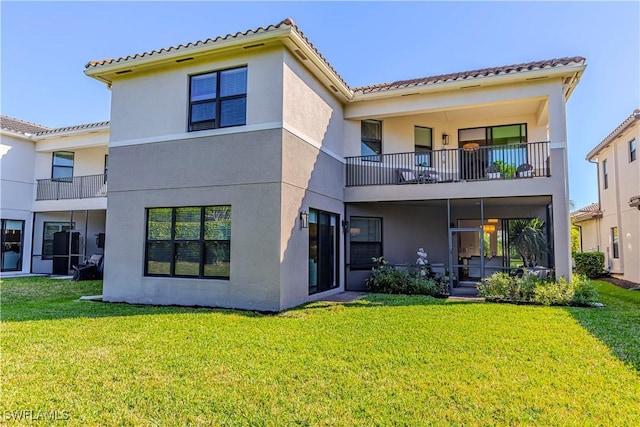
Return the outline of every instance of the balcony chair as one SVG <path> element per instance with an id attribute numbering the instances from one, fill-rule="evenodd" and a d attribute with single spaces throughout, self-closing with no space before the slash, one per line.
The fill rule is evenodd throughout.
<path id="1" fill-rule="evenodd" d="M 420 176 L 417 176 L 415 171 L 410 169 L 404 168 L 397 168 L 396 171 L 398 179 L 398 184 L 411 184 L 424 182 Z"/>

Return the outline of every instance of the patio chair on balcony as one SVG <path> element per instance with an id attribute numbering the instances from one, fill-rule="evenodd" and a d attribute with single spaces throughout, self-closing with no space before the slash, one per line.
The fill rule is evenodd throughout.
<path id="1" fill-rule="evenodd" d="M 422 181 L 421 177 L 418 174 L 417 176 L 415 171 L 407 168 L 397 168 L 396 171 L 398 179 L 398 184 L 408 184 L 421 183 Z"/>
<path id="2" fill-rule="evenodd" d="M 516 173 L 517 171 L 517 177 L 521 178 L 532 177 L 535 175 L 534 168 L 531 164 L 525 163 L 526 164 L 522 164 L 517 168 Z"/>

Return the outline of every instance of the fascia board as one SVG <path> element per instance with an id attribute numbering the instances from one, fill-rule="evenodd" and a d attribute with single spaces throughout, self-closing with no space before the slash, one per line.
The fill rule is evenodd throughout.
<path id="1" fill-rule="evenodd" d="M 566 66 L 556 69 L 547 69 L 528 71 L 523 71 L 506 74 L 502 74 L 443 82 L 426 84 L 404 88 L 383 90 L 364 94 L 355 93 L 353 97 L 352 102 L 364 101 L 417 94 L 430 93 L 463 89 L 468 88 L 474 88 L 507 84 L 521 82 L 545 80 L 577 73 L 581 74 L 585 67 L 583 64 L 578 66 Z"/>
<path id="2" fill-rule="evenodd" d="M 602 141 L 588 153 L 585 159 L 588 161 L 591 160 L 599 155 L 600 151 L 611 143 L 630 128 L 638 121 L 640 120 L 640 115 L 637 116 L 633 115 L 624 121 L 617 131 L 613 132 Z"/>
<path id="3" fill-rule="evenodd" d="M 345 102 L 353 99 L 353 94 L 351 90 L 336 74 L 337 73 L 327 65 L 326 61 L 321 58 L 315 50 L 311 48 L 307 42 L 296 32 L 292 31 L 288 38 L 292 44 L 288 46 L 296 58 L 304 64 L 304 60 L 299 59 L 293 50 L 297 48 L 311 61 L 313 65 L 320 74 L 320 76 L 325 78 L 328 83 L 334 86 L 343 97 Z"/>
<path id="4" fill-rule="evenodd" d="M 292 33 L 292 29 L 287 27 L 256 34 L 247 35 L 227 40 L 223 40 L 212 43 L 199 46 L 183 48 L 163 53 L 159 53 L 138 58 L 134 58 L 110 64 L 102 65 L 86 69 L 84 73 L 88 76 L 107 83 L 113 82 L 107 76 L 120 71 L 147 69 L 165 65 L 169 63 L 173 64 L 175 60 L 184 57 L 197 56 L 201 56 L 209 54 L 214 55 L 225 52 L 231 49 L 262 42 L 281 39 Z"/>
<path id="5" fill-rule="evenodd" d="M 18 138 L 24 140 L 28 140 L 33 141 L 33 134 L 25 134 L 7 129 L 2 128 L 1 130 L 0 128 L 0 135 L 6 135 L 11 137 Z"/>
<path id="6" fill-rule="evenodd" d="M 41 141 L 63 137 L 76 136 L 86 135 L 104 132 L 108 133 L 110 130 L 109 124 L 104 126 L 87 129 L 81 129 L 62 132 L 46 134 L 42 135 L 35 135 L 31 138 L 35 141 Z"/>

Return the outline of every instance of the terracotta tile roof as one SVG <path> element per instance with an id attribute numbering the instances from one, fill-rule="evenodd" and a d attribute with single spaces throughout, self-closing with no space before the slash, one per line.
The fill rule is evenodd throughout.
<path id="1" fill-rule="evenodd" d="M 512 65 L 511 65 L 447 74 L 439 75 L 408 80 L 403 80 L 390 83 L 385 83 L 354 88 L 353 92 L 362 94 L 395 89 L 399 89 L 455 81 L 475 79 L 475 78 L 509 74 L 527 71 L 532 71 L 544 69 L 551 69 L 559 66 L 576 65 L 583 65 L 586 60 L 582 57 L 566 57 Z"/>
<path id="2" fill-rule="evenodd" d="M 577 210 L 571 213 L 571 217 L 575 220 L 582 220 L 599 217 L 602 215 L 602 211 L 600 209 L 600 204 L 597 202 L 595 202 Z"/>
<path id="3" fill-rule="evenodd" d="M 36 134 L 40 132 L 52 130 L 49 128 L 41 125 L 10 117 L 3 115 L 0 118 L 0 127 L 7 130 L 26 135 Z"/>
<path id="4" fill-rule="evenodd" d="M 104 121 L 102 122 L 98 122 L 86 124 L 77 125 L 73 126 L 49 129 L 36 133 L 35 135 L 39 136 L 60 133 L 68 132 L 72 131 L 89 129 L 102 127 L 109 126 L 110 122 L 108 121 Z"/>
<path id="5" fill-rule="evenodd" d="M 85 65 L 86 69 L 94 68 L 106 65 L 124 62 L 140 58 L 160 55 L 181 50 L 185 50 L 206 45 L 214 45 L 220 42 L 244 37 L 252 35 L 276 30 L 285 27 L 289 27 L 295 30 L 298 34 L 336 76 L 348 87 L 348 86 L 336 71 L 308 39 L 291 18 L 286 18 L 277 24 L 244 31 L 199 41 L 179 45 L 141 53 L 115 59 L 108 59 L 91 61 Z"/>
<path id="6" fill-rule="evenodd" d="M 596 202 L 582 208 L 577 211 L 580 212 L 595 212 L 600 211 L 600 206 L 598 202 Z"/>

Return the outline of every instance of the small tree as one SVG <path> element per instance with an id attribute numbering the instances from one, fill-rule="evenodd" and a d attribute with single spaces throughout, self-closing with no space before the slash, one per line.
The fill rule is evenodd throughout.
<path id="1" fill-rule="evenodd" d="M 510 243 L 516 250 L 522 259 L 524 267 L 534 267 L 548 254 L 549 250 L 546 235 L 544 229 L 544 222 L 537 218 L 531 219 L 517 219 L 509 221 L 509 239 Z"/>

